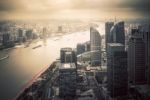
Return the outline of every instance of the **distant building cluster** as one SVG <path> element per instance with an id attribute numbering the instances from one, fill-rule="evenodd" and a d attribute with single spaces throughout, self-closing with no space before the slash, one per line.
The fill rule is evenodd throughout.
<path id="1" fill-rule="evenodd" d="M 33 39 L 37 39 L 38 37 L 38 35 L 32 30 L 34 29 L 27 29 L 16 26 L 18 25 L 14 26 L 16 25 L 11 25 L 11 23 L 7 23 L 8 22 L 4 23 L 1 23 L 0 26 L 0 49 L 9 48 L 15 46 L 16 44 L 20 44 L 25 42 L 33 40 Z"/>
<path id="2" fill-rule="evenodd" d="M 12 47 L 16 45 L 16 44 L 20 44 L 28 41 L 32 41 L 32 40 L 40 38 L 41 39 L 45 39 L 51 36 L 60 36 L 65 34 L 68 33 L 79 31 L 87 30 L 89 27 L 89 23 L 83 23 L 79 21 L 80 22 L 61 22 L 57 21 L 47 22 L 50 24 L 44 24 L 44 23 L 40 21 L 41 22 L 34 22 L 34 21 L 30 23 L 22 21 L 0 21 L 0 49 L 2 49 Z"/>
<path id="3" fill-rule="evenodd" d="M 75 98 L 79 100 L 98 100 L 97 95 L 99 94 L 95 94 L 95 90 L 96 91 L 99 89 L 94 89 L 98 86 L 96 80 L 94 76 L 100 74 L 106 74 L 106 72 L 99 72 L 99 71 L 101 64 L 101 36 L 97 29 L 93 27 L 91 27 L 90 30 L 90 41 L 84 42 L 86 43 L 81 43 L 77 44 L 76 49 L 76 51 L 75 51 L 71 48 L 61 48 L 60 53 L 60 57 L 59 76 L 59 95 L 57 99 L 56 100 L 59 98 L 63 100 L 74 100 Z M 83 61 L 82 56 L 85 56 L 90 55 L 90 56 L 86 57 L 91 59 L 86 59 L 86 61 L 89 61 L 88 65 L 90 65 L 91 72 L 87 67 L 85 72 L 85 70 L 83 70 L 81 69 L 85 67 L 80 68 L 79 66 L 83 66 L 83 65 L 78 63 L 79 59 L 76 59 L 81 57 L 80 61 Z M 86 63 L 85 61 L 84 64 Z"/>
<path id="4" fill-rule="evenodd" d="M 81 59 L 83 58 L 81 57 L 86 58 L 82 56 L 85 56 L 90 55 L 90 62 L 89 60 L 90 65 L 94 67 L 99 66 L 101 66 L 101 41 L 102 39 L 100 34 L 96 28 L 92 27 L 90 27 L 90 41 L 88 41 L 84 43 L 77 44 L 77 49 L 76 47 L 77 51 L 77 54 L 79 59 Z"/>

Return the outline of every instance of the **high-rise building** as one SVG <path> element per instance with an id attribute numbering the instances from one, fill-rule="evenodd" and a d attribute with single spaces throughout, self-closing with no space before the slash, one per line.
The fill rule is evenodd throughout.
<path id="1" fill-rule="evenodd" d="M 119 51 L 121 52 L 114 52 L 113 57 L 113 67 L 112 65 L 113 69 L 113 90 L 111 95 L 116 96 L 116 97 L 119 96 L 127 96 L 128 79 L 127 68 L 127 52 L 123 51 Z"/>
<path id="2" fill-rule="evenodd" d="M 129 78 L 129 82 L 130 84 L 135 85 L 144 84 L 146 82 L 146 78 L 145 73 L 146 73 L 145 62 L 145 47 L 143 38 L 143 34 L 141 33 L 139 29 L 132 29 L 131 32 L 131 36 L 129 40 L 128 55 L 128 64 Z"/>
<path id="3" fill-rule="evenodd" d="M 85 45 L 83 44 L 77 44 L 77 55 L 81 54 L 85 52 Z"/>
<path id="4" fill-rule="evenodd" d="M 6 44 L 10 41 L 10 34 L 7 33 L 2 35 L 3 39 L 2 37 L 3 40 L 2 42 L 4 46 Z"/>
<path id="5" fill-rule="evenodd" d="M 25 31 L 24 30 L 20 28 L 19 30 L 18 28 L 18 42 L 22 42 L 26 41 Z"/>
<path id="6" fill-rule="evenodd" d="M 7 47 L 11 47 L 15 46 L 14 41 L 10 33 L 4 33 L 2 36 L 2 42 L 3 46 Z"/>
<path id="7" fill-rule="evenodd" d="M 111 28 L 110 33 L 110 37 L 112 37 L 112 40 L 111 41 L 115 43 L 120 43 L 124 45 L 125 45 L 125 34 L 124 25 L 124 21 L 123 23 L 122 21 L 117 23 Z"/>
<path id="8" fill-rule="evenodd" d="M 90 44 L 91 48 L 91 66 L 100 66 L 101 64 L 101 37 L 99 33 L 95 28 L 91 27 L 90 30 L 90 42 L 91 46 Z"/>
<path id="9" fill-rule="evenodd" d="M 24 34 L 23 30 L 24 29 L 18 29 L 18 37 L 23 37 L 23 32 Z"/>
<path id="10" fill-rule="evenodd" d="M 59 68 L 59 93 L 60 97 L 69 97 L 67 96 L 71 97 L 74 97 L 76 94 L 76 65 L 73 63 L 61 63 L 60 67 Z"/>
<path id="11" fill-rule="evenodd" d="M 90 41 L 88 41 L 84 43 L 85 47 L 85 52 L 90 51 Z"/>
<path id="12" fill-rule="evenodd" d="M 111 29 L 114 24 L 114 22 L 106 22 L 105 25 L 105 39 L 106 51 L 107 49 L 107 43 L 112 43 L 113 42 L 112 39 L 110 32 Z"/>
<path id="13" fill-rule="evenodd" d="M 127 54 L 124 49 L 124 45 L 120 43 L 108 43 L 107 46 L 108 51 L 107 52 L 108 55 L 107 70 L 108 87 L 108 92 L 111 98 L 118 98 L 122 96 L 123 96 L 123 97 L 127 95 L 127 85 L 128 87 L 127 81 L 128 83 L 127 78 Z"/>
<path id="14" fill-rule="evenodd" d="M 28 30 L 27 29 L 26 34 L 27 39 L 33 39 L 33 34 L 32 30 Z"/>
<path id="15" fill-rule="evenodd" d="M 76 63 L 76 56 L 75 51 L 72 50 L 72 48 L 62 48 L 60 51 L 60 57 L 61 63 Z"/>
<path id="16" fill-rule="evenodd" d="M 147 83 L 150 84 L 150 21 L 147 26 L 146 24 L 147 29 L 144 30 L 144 36 L 145 50 L 145 61 L 146 69 L 146 73 Z"/>

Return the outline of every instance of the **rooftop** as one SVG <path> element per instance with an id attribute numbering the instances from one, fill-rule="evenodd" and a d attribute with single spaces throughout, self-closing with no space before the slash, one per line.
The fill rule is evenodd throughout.
<path id="1" fill-rule="evenodd" d="M 125 46 L 123 44 L 119 43 L 108 43 L 109 46 Z"/>
<path id="2" fill-rule="evenodd" d="M 124 24 L 124 21 L 122 21 L 118 22 L 114 23 L 114 24 L 111 29 L 110 32 L 116 29 L 116 27 L 119 27 Z"/>
<path id="3" fill-rule="evenodd" d="M 60 69 L 69 69 L 76 68 L 76 65 L 73 63 L 63 63 L 60 65 Z"/>
<path id="4" fill-rule="evenodd" d="M 65 48 L 61 48 L 61 51 L 72 51 L 72 48 L 67 47 Z"/>

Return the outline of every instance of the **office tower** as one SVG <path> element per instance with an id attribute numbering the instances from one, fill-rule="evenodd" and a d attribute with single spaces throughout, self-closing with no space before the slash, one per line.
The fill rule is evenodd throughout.
<path id="1" fill-rule="evenodd" d="M 60 67 L 59 68 L 59 93 L 60 97 L 69 97 L 67 96 L 71 97 L 74 97 L 76 94 L 76 65 L 73 63 L 61 63 Z"/>
<path id="2" fill-rule="evenodd" d="M 124 26 L 124 22 L 119 22 L 117 23 L 111 28 L 110 33 L 111 38 L 112 36 L 112 41 L 115 43 L 120 43 L 124 45 L 125 45 L 125 33 Z"/>
<path id="3" fill-rule="evenodd" d="M 106 22 L 105 25 L 105 39 L 106 51 L 107 49 L 107 43 L 112 43 L 113 42 L 112 39 L 110 32 L 111 29 L 114 24 L 114 22 Z"/>
<path id="4" fill-rule="evenodd" d="M 14 41 L 10 33 L 4 33 L 2 36 L 2 40 L 3 38 L 2 42 L 3 46 L 7 47 L 11 47 L 15 46 Z"/>
<path id="5" fill-rule="evenodd" d="M 60 53 L 60 57 L 61 63 L 76 63 L 76 56 L 75 51 L 72 50 L 72 48 L 61 48 Z"/>
<path id="6" fill-rule="evenodd" d="M 18 42 L 24 42 L 26 39 L 25 35 L 25 31 L 24 30 L 20 28 L 19 30 L 18 28 Z"/>
<path id="7" fill-rule="evenodd" d="M 144 30 L 144 36 L 145 50 L 145 61 L 146 69 L 146 73 L 147 83 L 150 84 L 150 21 L 146 26 L 147 29 Z"/>
<path id="8" fill-rule="evenodd" d="M 85 42 L 85 52 L 91 51 L 90 50 L 90 41 L 86 41 L 88 42 Z"/>
<path id="9" fill-rule="evenodd" d="M 85 45 L 83 44 L 77 44 L 77 55 L 81 54 L 85 52 Z"/>
<path id="10" fill-rule="evenodd" d="M 32 30 L 28 30 L 27 29 L 26 34 L 27 39 L 33 39 L 33 34 Z"/>
<path id="11" fill-rule="evenodd" d="M 2 35 L 3 42 L 2 40 L 3 45 L 5 45 L 10 41 L 10 37 L 11 38 L 9 33 L 6 33 Z"/>
<path id="12" fill-rule="evenodd" d="M 113 57 L 113 67 L 112 65 L 113 69 L 113 91 L 112 95 L 115 96 L 127 96 L 128 81 L 127 66 L 127 52 L 123 51 L 119 51 L 121 52 L 114 52 Z"/>
<path id="13" fill-rule="evenodd" d="M 108 43 L 107 46 L 108 52 L 107 50 L 108 56 L 107 70 L 108 86 L 108 91 L 111 98 L 119 98 L 123 97 L 127 95 L 127 85 L 128 87 L 127 82 L 128 82 L 127 79 L 127 54 L 124 50 L 124 45 L 120 43 Z M 123 100 L 123 98 L 121 99 Z"/>
<path id="14" fill-rule="evenodd" d="M 131 32 L 131 36 L 129 40 L 128 55 L 128 63 L 129 79 L 129 83 L 134 85 L 143 84 L 146 82 L 145 69 L 146 71 L 145 64 L 145 48 L 143 39 L 143 35 L 140 31 L 139 29 L 132 29 Z"/>
<path id="15" fill-rule="evenodd" d="M 18 29 L 18 37 L 23 37 L 23 33 L 24 33 L 22 29 Z"/>
<path id="16" fill-rule="evenodd" d="M 90 37 L 91 51 L 91 66 L 100 66 L 101 64 L 101 37 L 99 33 L 95 28 L 91 27 L 90 30 Z"/>
<path id="17" fill-rule="evenodd" d="M 150 32 L 145 32 L 144 35 L 145 49 L 145 60 L 146 70 L 147 68 L 146 73 L 147 79 L 147 83 L 150 84 Z"/>

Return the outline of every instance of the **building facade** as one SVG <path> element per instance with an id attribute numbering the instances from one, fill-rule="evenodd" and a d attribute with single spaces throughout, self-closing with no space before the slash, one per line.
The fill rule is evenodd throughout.
<path id="1" fill-rule="evenodd" d="M 75 63 L 62 63 L 59 68 L 59 96 L 64 98 L 67 97 L 74 97 L 76 94 L 76 74 L 77 76 L 76 71 L 76 67 Z"/>
<path id="2" fill-rule="evenodd" d="M 91 46 L 90 44 L 91 48 L 91 66 L 100 66 L 101 64 L 101 37 L 99 33 L 95 28 L 91 27 L 90 30 L 90 42 Z"/>
<path id="3" fill-rule="evenodd" d="M 106 22 L 105 25 L 105 41 L 106 51 L 107 49 L 107 43 L 112 43 L 113 42 L 112 39 L 110 32 L 110 31 L 114 24 L 114 22 Z"/>
<path id="4" fill-rule="evenodd" d="M 72 50 L 72 48 L 62 48 L 60 51 L 60 59 L 61 63 L 76 63 L 76 55 L 75 51 Z"/>
<path id="5" fill-rule="evenodd" d="M 86 52 L 90 51 L 91 47 L 90 49 L 90 41 L 88 41 L 84 43 L 85 47 L 85 52 Z"/>
<path id="6" fill-rule="evenodd" d="M 85 52 L 85 45 L 83 44 L 77 44 L 77 55 L 81 54 Z"/>
<path id="7" fill-rule="evenodd" d="M 145 47 L 143 38 L 143 34 L 138 30 L 140 29 L 132 29 L 131 34 L 131 36 L 129 40 L 128 55 L 128 63 L 129 79 L 129 83 L 133 85 L 144 84 L 146 81 L 146 77 L 145 72 L 146 74 L 145 61 Z"/>
<path id="8" fill-rule="evenodd" d="M 144 30 L 144 36 L 145 50 L 145 58 L 146 72 L 146 77 L 147 75 L 146 79 L 147 77 L 147 83 L 150 84 L 150 21 L 146 26 L 147 29 Z"/>
<path id="9" fill-rule="evenodd" d="M 115 43 L 120 43 L 124 45 L 125 45 L 125 36 L 124 23 L 122 20 L 121 22 L 114 23 L 116 24 L 111 28 L 110 33 L 110 37 L 112 37 L 111 44 L 112 42 Z"/>
<path id="10" fill-rule="evenodd" d="M 113 57 L 113 67 L 112 65 L 113 69 L 113 84 L 112 88 L 113 86 L 113 91 L 111 93 L 112 96 L 116 97 L 120 97 L 124 96 L 123 97 L 127 96 L 128 84 L 128 80 L 127 65 L 127 52 L 123 51 L 118 51 L 120 52 L 114 52 Z"/>
<path id="11" fill-rule="evenodd" d="M 118 98 L 122 96 L 126 96 L 127 94 L 127 85 L 128 87 L 127 82 L 128 82 L 127 79 L 127 54 L 124 49 L 124 45 L 120 43 L 108 43 L 107 47 L 108 51 L 107 52 L 108 56 L 107 69 L 107 76 L 108 82 L 107 87 L 108 85 L 107 89 L 108 87 L 108 93 L 111 98 Z"/>

